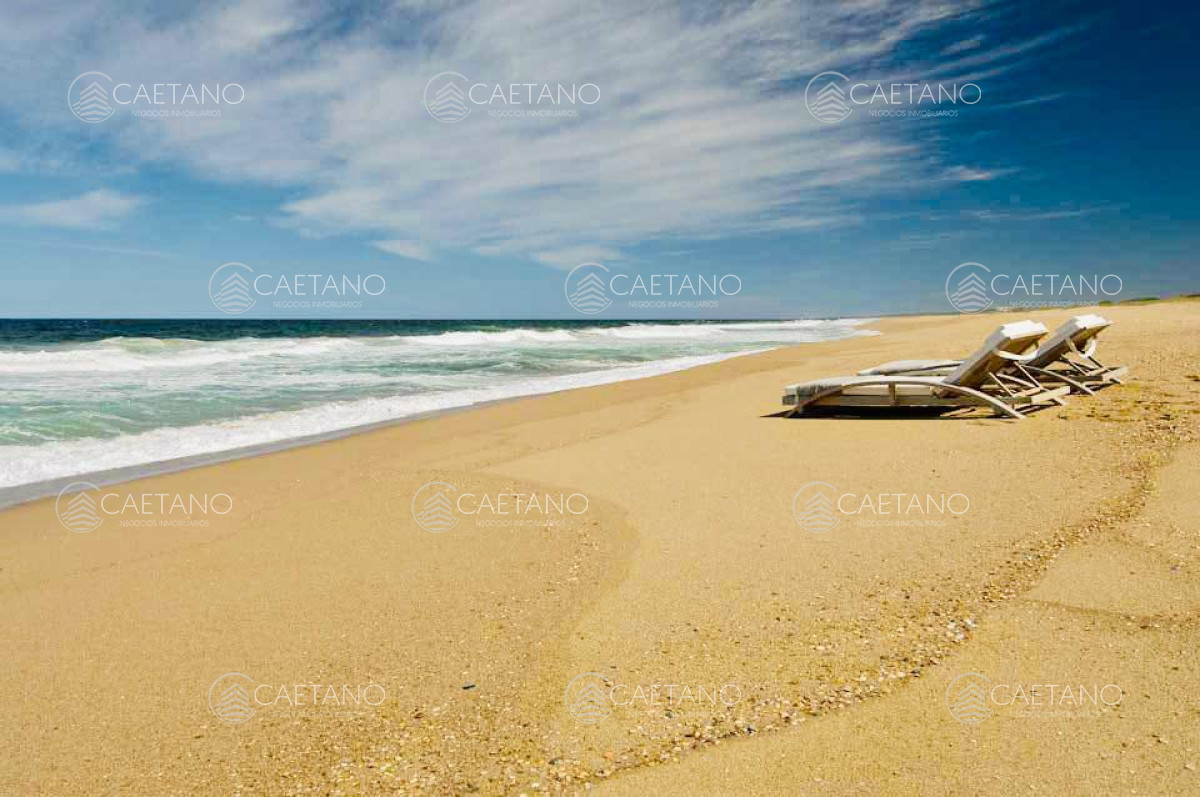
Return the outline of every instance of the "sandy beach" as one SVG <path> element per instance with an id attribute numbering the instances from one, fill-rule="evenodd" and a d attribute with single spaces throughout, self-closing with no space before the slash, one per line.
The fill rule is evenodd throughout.
<path id="1" fill-rule="evenodd" d="M 298 448 L 107 487 L 103 523 L 84 534 L 63 528 L 51 498 L 0 511 L 4 744 L 0 792 L 7 794 L 748 794 L 1180 794 L 1200 792 L 1197 692 L 1200 594 L 1200 313 L 1194 300 L 1094 308 L 1115 323 L 1101 336 L 1100 359 L 1131 366 L 1129 382 L 1013 422 L 990 417 L 779 418 L 782 386 L 900 358 L 965 356 L 1001 322 L 1031 317 L 1052 328 L 1082 309 L 880 319 L 866 325 L 883 334 L 779 349 L 662 376 L 500 403 Z M 1100 701 L 990 703 L 986 720 L 964 723 L 947 707 L 950 684 L 970 672 L 1011 698 L 1036 684 L 1109 689 Z M 834 487 L 850 511 L 826 534 L 802 529 L 792 509 L 798 490 L 816 481 Z M 255 713 L 244 721 L 224 722 L 211 697 L 228 673 L 242 674 Z M 431 481 L 450 491 L 450 527 L 431 532 L 418 523 Z M 224 496 L 226 512 L 168 512 L 145 495 Z M 580 721 L 571 703 L 585 674 L 611 700 Z M 500 514 L 533 496 L 539 510 Z M 946 496 L 962 511 L 927 511 Z"/>

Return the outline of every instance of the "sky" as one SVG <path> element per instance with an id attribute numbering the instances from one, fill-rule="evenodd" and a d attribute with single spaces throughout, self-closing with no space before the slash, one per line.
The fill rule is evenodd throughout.
<path id="1" fill-rule="evenodd" d="M 1189 4 L 1046 2 L 851 0 L 844 2 L 395 2 L 66 3 L 49 1 L 1 6 L 0 179 L 1 317 L 229 317 L 210 298 L 210 278 L 226 262 L 244 263 L 257 275 L 381 275 L 387 290 L 352 307 L 291 309 L 261 295 L 244 317 L 577 318 L 563 282 L 581 262 L 601 263 L 614 274 L 737 275 L 742 290 L 711 307 L 635 308 L 617 301 L 599 317 L 801 318 L 948 311 L 946 275 L 964 261 L 1011 274 L 1119 274 L 1122 298 L 1200 291 L 1196 65 L 1193 38 L 1200 12 Z M 849 117 L 828 123 L 810 113 L 805 91 L 823 71 L 839 72 L 864 100 L 877 85 L 975 86 L 967 103 L 848 102 Z M 238 88 L 201 118 L 196 103 L 116 102 L 154 84 Z M 515 84 L 589 86 L 588 103 L 497 103 L 491 90 Z M 455 122 L 435 119 L 425 95 L 448 71 L 463 77 L 471 113 Z M 88 72 L 103 72 L 113 115 L 88 123 L 71 110 Z M 566 116 L 496 116 L 512 110 L 566 111 Z M 950 111 L 940 116 L 878 116 L 879 112 Z M 163 110 L 194 114 L 161 118 L 139 115 Z"/>

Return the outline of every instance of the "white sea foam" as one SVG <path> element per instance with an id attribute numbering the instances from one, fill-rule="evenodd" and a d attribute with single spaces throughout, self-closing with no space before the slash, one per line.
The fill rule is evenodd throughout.
<path id="1" fill-rule="evenodd" d="M 184 427 L 170 427 L 107 439 L 92 438 L 54 442 L 35 446 L 0 446 L 0 488 L 76 475 L 273 443 L 343 430 L 440 410 L 465 407 L 481 403 L 642 378 L 699 366 L 751 352 L 741 352 L 689 357 L 585 373 L 523 380 L 502 386 L 464 389 L 452 392 L 365 399 L 325 404 L 297 411 L 268 413 L 215 423 Z"/>
<path id="2" fill-rule="evenodd" d="M 859 320 L 738 322 L 714 324 L 636 324 L 574 328 L 455 331 L 430 336 L 254 338 L 215 341 L 118 338 L 29 349 L 0 347 L 0 488 L 249 447 L 261 447 L 478 403 L 653 376 L 777 346 L 877 333 L 858 328 Z"/>
<path id="3" fill-rule="evenodd" d="M 246 339 L 223 341 L 162 341 L 140 338 L 116 338 L 70 347 L 32 351 L 0 351 L 0 374 L 109 373 L 129 372 L 163 369 L 203 368 L 222 364 L 274 357 L 316 357 L 342 349 L 363 345 L 366 339 L 344 338 Z"/>
<path id="4" fill-rule="evenodd" d="M 565 329 L 553 330 L 516 329 L 495 332 L 479 331 L 451 331 L 436 335 L 416 336 L 407 336 L 402 340 L 419 345 L 440 346 L 465 346 L 552 343 L 572 343 L 580 340 L 580 333 Z"/>
<path id="5" fill-rule="evenodd" d="M 410 347 L 466 348 L 484 346 L 585 345 L 607 339 L 631 340 L 665 340 L 711 342 L 726 340 L 732 343 L 765 340 L 781 343 L 804 342 L 841 337 L 845 329 L 863 322 L 850 319 L 825 321 L 743 322 L 723 324 L 631 324 L 623 326 L 541 330 L 523 328 L 498 331 L 450 331 L 435 335 L 411 336 L 365 337 L 246 338 L 220 341 L 166 340 L 147 338 L 112 338 L 91 343 L 63 345 L 39 350 L 0 349 L 0 374 L 113 373 L 168 369 L 202 368 L 269 358 L 313 358 L 353 352 L 383 356 Z"/>

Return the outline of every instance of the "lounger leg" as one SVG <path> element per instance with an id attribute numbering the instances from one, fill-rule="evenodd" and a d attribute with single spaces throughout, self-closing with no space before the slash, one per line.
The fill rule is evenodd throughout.
<path id="1" fill-rule="evenodd" d="M 1107 376 L 1108 372 L 1118 369 L 1116 368 L 1109 368 L 1104 366 L 1092 357 L 1087 357 L 1088 361 L 1094 364 L 1098 372 L 1098 376 L 1108 382 L 1116 384 L 1125 384 L 1122 380 L 1116 377 L 1111 377 Z"/>
<path id="2" fill-rule="evenodd" d="M 941 389 L 970 396 L 992 407 L 1000 414 L 1006 415 L 1015 419 L 1024 419 L 1025 416 L 1001 400 L 975 389 L 959 385 L 949 384 L 939 385 Z"/>
<path id="3" fill-rule="evenodd" d="M 1083 393 L 1087 395 L 1095 395 L 1095 391 L 1080 382 L 1073 379 L 1063 374 L 1032 366 L 1025 366 L 1028 370 L 1065 383 Z"/>
<path id="4" fill-rule="evenodd" d="M 1105 376 L 1105 372 L 1110 370 L 1101 364 L 1094 356 L 1098 343 L 1096 338 L 1092 338 L 1081 352 L 1072 342 L 1068 341 L 1069 350 L 1081 358 L 1085 363 L 1089 365 L 1090 371 L 1064 359 L 1085 376 L 1095 376 L 1103 379 L 1107 382 L 1118 384 L 1125 384 L 1118 378 L 1110 378 Z"/>

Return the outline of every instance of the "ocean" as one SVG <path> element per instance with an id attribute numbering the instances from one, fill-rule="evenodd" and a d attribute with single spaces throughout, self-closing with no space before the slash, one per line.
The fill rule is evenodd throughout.
<path id="1" fill-rule="evenodd" d="M 0 489 L 235 450 L 272 447 L 292 441 L 480 403 L 656 375 L 781 346 L 872 334 L 856 319 L 720 322 L 221 320 L 0 320 Z"/>

